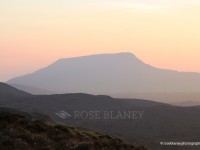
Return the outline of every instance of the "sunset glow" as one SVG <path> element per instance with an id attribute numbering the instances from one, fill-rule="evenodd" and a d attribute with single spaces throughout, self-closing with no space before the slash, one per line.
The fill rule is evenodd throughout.
<path id="1" fill-rule="evenodd" d="M 45 0 L 41 1 L 37 0 L 9 0 L 5 1 L 0 1 L 0 68 L 1 68 L 0 81 L 5 81 L 13 77 L 34 71 L 52 63 L 58 59 L 65 57 L 72 57 L 93 54 L 123 52 L 128 51 L 133 53 L 144 62 L 160 68 L 164 68 L 182 71 L 200 72 L 200 16 L 200 2 L 196 0 L 165 0 L 161 1 L 157 0 L 103 0 L 99 1 L 95 0 L 75 0 L 71 1 L 67 0 Z"/>

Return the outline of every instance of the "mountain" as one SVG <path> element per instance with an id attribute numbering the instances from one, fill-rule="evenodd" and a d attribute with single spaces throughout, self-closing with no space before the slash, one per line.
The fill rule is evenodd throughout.
<path id="1" fill-rule="evenodd" d="M 153 150 L 162 150 L 164 146 L 160 146 L 160 141 L 198 141 L 200 133 L 200 120 L 198 119 L 200 114 L 200 106 L 190 107 L 180 107 L 152 101 L 135 99 L 124 99 L 114 98 L 104 95 L 93 95 L 81 93 L 74 93 L 72 94 L 44 95 L 33 95 L 26 97 L 21 97 L 15 96 L 11 97 L 8 95 L 2 100 L 0 94 L 0 103 L 2 107 L 11 108 L 32 114 L 34 113 L 39 114 L 43 114 L 44 116 L 48 116 L 55 122 L 59 124 L 66 125 L 98 131 L 113 136 L 117 136 L 126 141 L 134 145 L 143 145 Z M 135 112 L 134 118 L 115 118 L 120 113 L 127 113 L 130 112 Z M 94 118 L 93 115 L 87 118 L 87 114 L 98 111 L 100 114 L 100 118 Z M 188 149 L 192 149 L 189 147 L 174 147 L 174 149 Z M 104 112 L 109 112 L 109 118 L 104 117 Z M 76 119 L 77 112 L 83 116 Z M 200 147 L 193 147 L 194 150 Z"/>
<path id="2" fill-rule="evenodd" d="M 28 96 L 32 95 L 28 93 L 17 89 L 7 84 L 0 82 L 0 96 L 4 95 L 17 96 L 23 96 L 21 97 Z"/>
<path id="3" fill-rule="evenodd" d="M 191 95 L 190 93 L 198 93 L 200 92 L 200 73 L 193 73 L 181 72 L 156 68 L 143 62 L 134 55 L 130 53 L 117 53 L 115 54 L 103 54 L 79 57 L 61 59 L 52 64 L 33 73 L 12 79 L 7 82 L 9 84 L 14 84 L 21 85 L 43 89 L 49 91 L 55 91 L 55 93 L 88 93 L 100 95 L 110 95 L 114 97 L 143 98 L 148 99 L 152 99 L 165 102 L 175 102 L 198 100 L 200 96 Z M 189 93 L 189 94 L 185 96 L 180 96 L 185 93 Z M 175 96 L 177 92 L 179 96 Z M 161 95 L 164 93 L 164 96 Z"/>
<path id="4" fill-rule="evenodd" d="M 19 113 L 21 114 L 11 112 L 12 110 L 7 111 L 6 109 L 0 109 L 0 127 L 4 130 L 0 130 L 0 149 L 3 150 L 62 150 L 100 150 L 104 149 L 110 150 L 108 149 L 123 150 L 147 150 L 143 147 L 136 147 L 132 145 L 125 142 L 118 138 L 103 134 L 93 131 L 87 131 L 82 129 L 78 129 L 73 127 L 59 125 L 49 121 L 35 119 L 35 117 L 29 114 L 23 113 Z"/>

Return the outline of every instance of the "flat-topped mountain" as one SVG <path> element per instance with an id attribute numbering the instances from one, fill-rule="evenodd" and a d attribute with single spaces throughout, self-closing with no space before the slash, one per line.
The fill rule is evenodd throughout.
<path id="1" fill-rule="evenodd" d="M 139 93 L 158 93 L 200 93 L 200 73 L 192 73 L 180 72 L 169 70 L 159 69 L 145 63 L 139 59 L 134 55 L 130 53 L 118 53 L 116 54 L 104 54 L 70 58 L 61 59 L 52 64 L 33 73 L 12 79 L 7 82 L 8 84 L 17 85 L 21 85 L 33 87 L 43 89 L 49 91 L 55 91 L 55 93 L 75 93 L 79 92 L 83 93 L 100 94 L 110 95 L 116 97 L 130 97 L 134 98 Z M 146 95 L 144 94 L 140 94 L 138 97 L 143 98 L 148 98 L 148 96 L 142 97 L 140 95 Z M 182 101 L 194 100 L 190 96 L 190 99 L 186 99 Z M 171 98 L 173 102 L 173 97 Z"/>

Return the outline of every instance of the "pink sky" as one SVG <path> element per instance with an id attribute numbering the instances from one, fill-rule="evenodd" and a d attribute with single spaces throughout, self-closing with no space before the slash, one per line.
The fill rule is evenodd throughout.
<path id="1" fill-rule="evenodd" d="M 33 0 L 28 1 L 22 0 L 17 0 L 13 2 L 7 1 L 0 2 L 0 57 L 1 55 L 0 64 L 1 72 L 0 77 L 0 81 L 5 81 L 16 76 L 32 72 L 42 67 L 46 66 L 60 58 L 70 57 L 93 54 L 106 53 L 111 53 L 127 51 L 131 52 L 147 63 L 157 67 L 183 71 L 187 71 L 200 72 L 200 27 L 200 2 L 194 0 L 160 1 L 154 0 L 150 1 L 124 0 L 104 0 L 100 1 L 94 0 L 87 0 L 83 2 L 79 0 L 70 1 L 66 0 L 60 0 L 56 1 L 48 0 L 41 1 Z"/>

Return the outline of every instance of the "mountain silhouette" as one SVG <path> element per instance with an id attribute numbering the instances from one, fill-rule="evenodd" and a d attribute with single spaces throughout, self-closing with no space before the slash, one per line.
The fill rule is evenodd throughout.
<path id="1" fill-rule="evenodd" d="M 55 91 L 55 93 L 87 93 L 100 95 L 104 94 L 109 95 L 116 97 L 129 97 L 133 98 L 136 97 L 150 99 L 159 93 L 170 93 L 167 95 L 171 95 L 179 93 L 200 93 L 200 74 L 198 73 L 181 72 L 170 70 L 161 69 L 157 68 L 145 63 L 139 59 L 134 55 L 130 53 L 126 52 L 127 53 L 105 54 L 93 55 L 80 57 L 70 58 L 61 59 L 52 64 L 33 73 L 12 79 L 7 82 L 7 84 L 28 86 L 43 89 L 49 91 Z M 187 99 L 179 99 L 184 101 L 193 100 L 193 97 L 185 98 Z M 176 96 L 172 96 L 169 100 L 174 101 Z M 155 101 L 156 100 L 160 98 L 155 97 Z"/>

